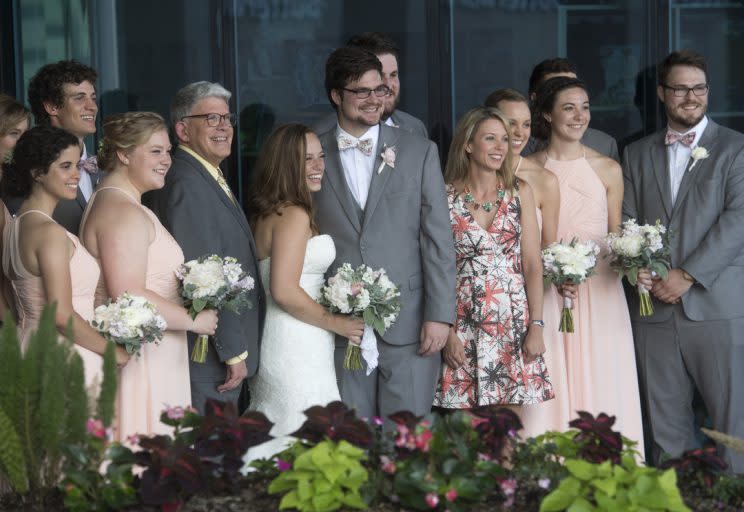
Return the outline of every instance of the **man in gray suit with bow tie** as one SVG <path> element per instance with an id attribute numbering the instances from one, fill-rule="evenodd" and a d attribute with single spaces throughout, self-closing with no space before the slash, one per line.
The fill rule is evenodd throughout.
<path id="1" fill-rule="evenodd" d="M 377 32 L 368 32 L 354 36 L 347 41 L 346 46 L 358 48 L 374 53 L 380 61 L 382 66 L 382 76 L 383 82 L 389 90 L 389 94 L 383 98 L 383 105 L 382 122 L 388 125 L 400 128 L 416 135 L 428 138 L 427 129 L 421 120 L 399 109 L 400 97 L 399 57 L 400 51 L 396 43 L 384 34 Z M 337 114 L 333 112 L 313 125 L 313 130 L 317 133 L 323 133 L 335 127 L 337 123 Z"/>
<path id="2" fill-rule="evenodd" d="M 631 144 L 624 152 L 625 187 L 623 213 L 626 218 L 636 218 L 641 223 L 653 223 L 658 219 L 669 228 L 672 267 L 667 280 L 654 279 L 652 293 L 655 311 L 652 316 L 640 317 L 638 303 L 630 303 L 641 383 L 653 438 L 654 457 L 657 463 L 663 454 L 675 457 L 696 446 L 692 402 L 695 387 L 699 390 L 716 430 L 744 438 L 744 311 L 740 299 L 744 283 L 744 135 L 718 125 L 706 116 L 709 89 L 706 62 L 703 56 L 689 49 L 670 54 L 658 67 L 658 96 L 664 105 L 668 120 L 668 128 Z M 734 473 L 744 472 L 744 457 L 720 448 Z"/>
<path id="3" fill-rule="evenodd" d="M 78 138 L 82 152 L 79 166 L 81 171 L 77 192 L 77 197 L 73 200 L 61 200 L 53 213 L 53 219 L 77 236 L 82 216 L 88 201 L 100 179 L 94 151 L 89 153 L 84 143 L 84 138 L 96 132 L 97 101 L 96 88 L 97 72 L 92 68 L 71 59 L 45 65 L 32 78 L 29 83 L 28 94 L 29 101 L 37 125 L 49 125 L 67 130 Z M 9 208 L 13 214 L 21 203 L 10 200 Z"/>
<path id="4" fill-rule="evenodd" d="M 377 339 L 380 365 L 370 373 L 342 369 L 342 362 L 348 341 L 337 337 L 336 364 L 342 399 L 362 416 L 386 416 L 400 410 L 409 410 L 418 415 L 430 413 L 441 364 L 440 353 L 455 317 L 455 253 L 444 185 L 435 144 L 428 140 L 380 122 L 387 88 L 382 81 L 382 65 L 373 53 L 355 47 L 344 47 L 333 52 L 327 59 L 325 85 L 329 99 L 337 110 L 337 124 L 319 136 L 326 156 L 323 188 L 315 195 L 317 220 L 321 232 L 332 236 L 336 247 L 336 258 L 328 273 L 332 276 L 342 263 L 358 266 L 363 263 L 373 268 L 384 268 L 401 292 L 402 311 L 395 324 Z"/>

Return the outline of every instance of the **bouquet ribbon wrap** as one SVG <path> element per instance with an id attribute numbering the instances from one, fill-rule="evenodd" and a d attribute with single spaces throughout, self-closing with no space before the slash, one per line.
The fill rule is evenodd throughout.
<path id="1" fill-rule="evenodd" d="M 369 376 L 378 365 L 378 360 L 379 354 L 376 337 L 373 327 L 365 324 L 361 341 L 359 345 L 349 341 L 345 355 L 343 367 L 348 370 L 360 370 L 363 368 L 362 359 L 366 364 L 366 375 Z"/>

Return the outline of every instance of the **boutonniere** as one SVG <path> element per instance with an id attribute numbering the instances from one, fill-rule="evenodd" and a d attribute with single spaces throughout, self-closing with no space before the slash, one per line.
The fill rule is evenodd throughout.
<path id="1" fill-rule="evenodd" d="M 692 170 L 699 160 L 707 159 L 710 155 L 707 149 L 701 146 L 697 146 L 692 149 L 691 156 L 692 160 L 693 160 L 688 171 Z"/>
<path id="2" fill-rule="evenodd" d="M 380 174 L 385 166 L 386 165 L 391 168 L 395 168 L 396 151 L 396 147 L 394 146 L 389 147 L 385 145 L 381 154 L 382 161 L 380 165 L 377 170 L 377 174 Z"/>

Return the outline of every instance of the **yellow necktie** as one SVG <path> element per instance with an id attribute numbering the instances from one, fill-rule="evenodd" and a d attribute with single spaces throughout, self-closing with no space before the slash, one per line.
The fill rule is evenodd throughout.
<path id="1" fill-rule="evenodd" d="M 228 184 L 227 183 L 221 170 L 217 166 L 217 174 L 216 178 L 219 185 L 231 200 L 236 204 L 236 200 Z"/>

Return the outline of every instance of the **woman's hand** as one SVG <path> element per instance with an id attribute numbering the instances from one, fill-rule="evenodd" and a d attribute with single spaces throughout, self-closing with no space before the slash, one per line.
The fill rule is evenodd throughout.
<path id="1" fill-rule="evenodd" d="M 556 285 L 557 290 L 561 296 L 566 297 L 572 299 L 572 301 L 576 299 L 578 295 L 578 285 L 572 282 L 568 281 L 560 285 Z"/>
<path id="2" fill-rule="evenodd" d="M 198 313 L 196 317 L 193 319 L 192 326 L 189 330 L 197 334 L 204 335 L 214 335 L 218 324 L 218 314 L 217 310 L 209 309 L 205 309 Z"/>
<path id="3" fill-rule="evenodd" d="M 334 315 L 331 330 L 342 337 L 348 338 L 351 343 L 356 345 L 360 344 L 364 329 L 364 321 L 360 318 L 348 315 Z"/>
<path id="4" fill-rule="evenodd" d="M 532 363 L 536 358 L 544 353 L 546 349 L 543 338 L 543 328 L 532 324 L 529 328 L 523 346 L 524 355 L 526 364 Z"/>
<path id="5" fill-rule="evenodd" d="M 640 268 L 638 271 L 637 280 L 637 284 L 643 286 L 646 290 L 650 290 L 653 286 L 654 282 L 651 271 L 646 268 Z"/>
<path id="6" fill-rule="evenodd" d="M 124 367 L 129 361 L 131 356 L 127 352 L 122 346 L 118 345 L 115 348 L 115 355 L 117 367 L 120 369 Z"/>
<path id="7" fill-rule="evenodd" d="M 452 369 L 456 369 L 462 366 L 465 362 L 465 356 L 464 345 L 455 332 L 454 329 L 450 329 L 446 344 L 442 352 L 445 364 Z"/>

